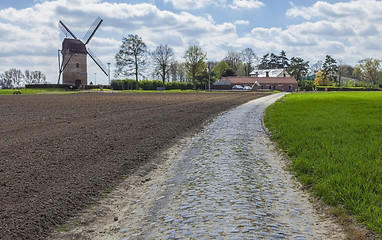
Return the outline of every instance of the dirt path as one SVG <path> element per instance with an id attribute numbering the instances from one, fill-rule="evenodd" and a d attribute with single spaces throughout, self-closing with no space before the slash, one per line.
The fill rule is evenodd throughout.
<path id="1" fill-rule="evenodd" d="M 295 182 L 289 172 L 285 171 L 285 162 L 276 152 L 263 129 L 261 120 L 266 107 L 283 94 L 277 94 L 252 101 L 219 116 L 206 126 L 198 134 L 182 140 L 160 156 L 164 163 L 156 166 L 147 176 L 139 173 L 130 176 L 109 195 L 97 205 L 72 219 L 66 226 L 69 231 L 60 231 L 55 233 L 55 239 L 227 239 L 346 239 L 343 229 L 328 218 L 316 211 L 306 195 Z"/>

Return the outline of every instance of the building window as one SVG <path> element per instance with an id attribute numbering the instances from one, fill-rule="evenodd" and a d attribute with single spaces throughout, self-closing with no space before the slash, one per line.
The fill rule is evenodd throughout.
<path id="1" fill-rule="evenodd" d="M 78 63 L 76 63 L 76 68 L 79 68 L 80 64 Z"/>
<path id="2" fill-rule="evenodd" d="M 289 85 L 289 90 L 292 90 L 292 85 Z"/>

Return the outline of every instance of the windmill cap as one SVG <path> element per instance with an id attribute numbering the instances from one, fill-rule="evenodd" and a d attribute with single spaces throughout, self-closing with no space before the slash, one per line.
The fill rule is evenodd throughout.
<path id="1" fill-rule="evenodd" d="M 84 43 L 77 39 L 65 38 L 62 44 L 62 50 L 63 54 L 68 53 L 78 53 L 87 54 L 87 52 L 86 47 Z"/>

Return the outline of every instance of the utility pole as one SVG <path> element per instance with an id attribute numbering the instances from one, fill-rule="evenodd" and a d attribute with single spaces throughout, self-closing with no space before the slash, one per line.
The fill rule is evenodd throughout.
<path id="1" fill-rule="evenodd" d="M 109 86 L 111 82 L 110 81 L 110 63 L 111 65 L 110 61 L 108 64 L 107 62 L 108 68 L 108 80 Z"/>

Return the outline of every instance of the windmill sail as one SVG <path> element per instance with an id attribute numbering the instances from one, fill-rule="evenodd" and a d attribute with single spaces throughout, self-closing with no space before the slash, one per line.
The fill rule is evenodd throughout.
<path id="1" fill-rule="evenodd" d="M 72 33 L 66 25 L 61 21 L 59 21 L 59 27 L 63 32 L 66 36 L 70 35 L 75 39 L 79 39 L 73 34 L 75 33 Z"/>
<path id="2" fill-rule="evenodd" d="M 92 51 L 88 48 L 87 51 L 88 49 L 88 53 L 89 55 L 93 60 L 100 68 L 105 74 L 107 77 L 108 75 L 108 73 L 107 73 L 105 65 L 98 59 Z"/>
<path id="3" fill-rule="evenodd" d="M 83 40 L 86 46 L 86 44 L 88 44 L 91 39 L 94 35 L 95 33 L 98 29 L 101 24 L 102 24 L 103 20 L 99 17 L 97 17 L 97 18 L 89 29 L 87 33 L 85 35 L 83 39 Z"/>

